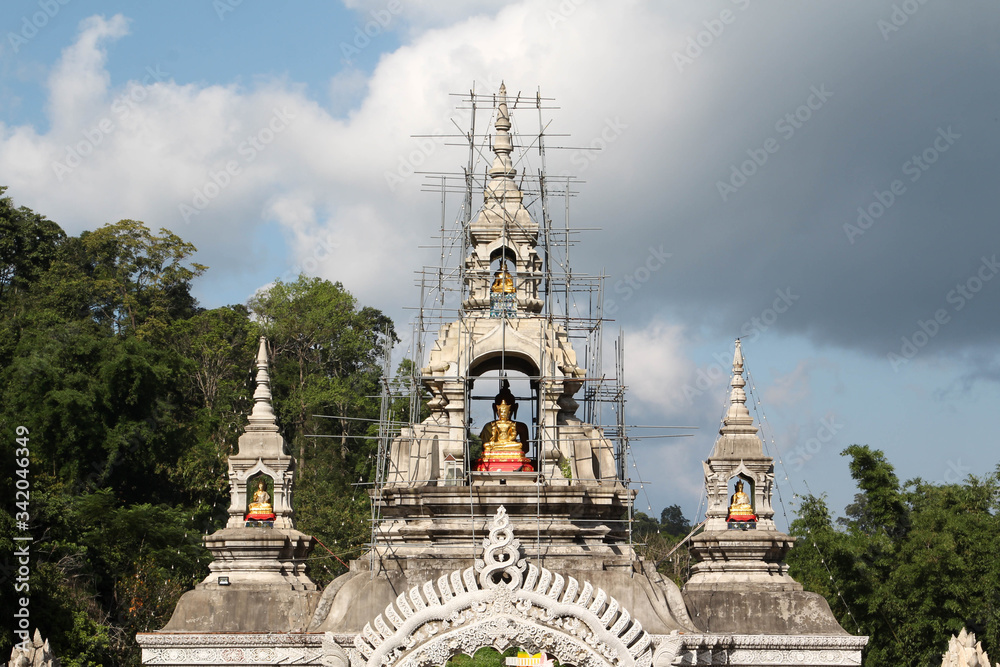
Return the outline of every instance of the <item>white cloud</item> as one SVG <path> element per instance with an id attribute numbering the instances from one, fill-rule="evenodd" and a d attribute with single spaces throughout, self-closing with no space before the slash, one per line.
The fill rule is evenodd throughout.
<path id="1" fill-rule="evenodd" d="M 97 112 L 109 88 L 110 78 L 105 69 L 107 55 L 105 43 L 121 38 L 129 32 L 127 19 L 120 14 L 107 19 L 101 16 L 93 16 L 83 21 L 80 26 L 80 35 L 77 42 L 63 51 L 60 61 L 49 77 L 48 85 L 50 92 L 48 108 L 56 131 L 72 132 L 76 128 L 70 125 L 55 125 L 56 121 L 67 121 Z"/>
<path id="2" fill-rule="evenodd" d="M 533 97 L 536 87 L 568 98 L 565 103 L 587 112 L 559 117 L 560 130 L 598 137 L 607 116 L 620 115 L 629 77 L 621 75 L 646 57 L 660 38 L 640 7 L 632 4 L 603 18 L 596 7 L 581 6 L 554 28 L 545 20 L 546 4 L 523 2 L 505 6 L 495 16 L 481 15 L 477 3 L 469 3 L 468 19 L 419 34 L 407 45 L 383 57 L 369 81 L 348 70 L 331 76 L 330 91 L 334 96 L 366 95 L 346 120 L 307 97 L 300 85 L 270 80 L 247 89 L 234 85 L 178 84 L 154 67 L 141 79 L 113 86 L 107 70 L 108 48 L 115 39 L 130 39 L 126 17 L 92 17 L 81 22 L 77 40 L 63 51 L 47 82 L 49 127 L 44 133 L 32 126 L 3 127 L 0 136 L 0 177 L 17 201 L 49 215 L 72 233 L 127 217 L 172 229 L 199 247 L 199 259 L 218 273 L 245 272 L 254 232 L 270 222 L 280 223 L 294 255 L 287 260 L 288 269 L 315 264 L 318 275 L 343 282 L 362 299 L 392 308 L 411 300 L 408 277 L 417 266 L 415 248 L 437 228 L 437 201 L 420 192 L 420 177 L 391 178 L 415 170 L 454 170 L 466 161 L 464 151 L 444 146 L 444 141 L 411 138 L 414 133 L 457 133 L 453 120 L 468 122 L 448 93 L 475 85 L 480 92 L 493 90 L 505 78 L 514 96 L 523 84 L 526 97 Z M 531 132 L 538 113 L 528 105 L 515 111 L 515 123 Z M 623 54 L 612 64 L 590 45 L 599 32 L 605 45 Z M 618 90 L 595 96 L 593 87 L 612 81 Z M 555 170 L 568 163 L 564 153 L 551 156 Z M 534 172 L 537 158 L 520 166 Z M 610 166 L 624 158 L 599 158 Z M 413 10 L 432 15 L 431 5 Z M 328 253 L 315 252 L 324 242 Z"/>
<path id="3" fill-rule="evenodd" d="M 656 319 L 642 329 L 630 329 L 625 331 L 625 345 L 626 361 L 625 378 L 630 390 L 630 398 L 643 404 L 646 408 L 669 414 L 679 415 L 690 409 L 690 402 L 685 395 L 684 387 L 693 385 L 696 368 L 690 358 L 690 344 L 685 335 L 683 325 L 671 324 Z M 629 364 L 628 360 L 641 360 L 641 366 L 636 363 Z"/>

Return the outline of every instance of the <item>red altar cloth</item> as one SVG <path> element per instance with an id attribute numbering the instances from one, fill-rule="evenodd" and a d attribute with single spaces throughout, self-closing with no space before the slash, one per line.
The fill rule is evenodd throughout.
<path id="1" fill-rule="evenodd" d="M 534 468 L 527 458 L 521 457 L 516 457 L 502 458 L 493 456 L 488 459 L 480 459 L 476 462 L 475 471 L 480 472 L 535 472 Z"/>

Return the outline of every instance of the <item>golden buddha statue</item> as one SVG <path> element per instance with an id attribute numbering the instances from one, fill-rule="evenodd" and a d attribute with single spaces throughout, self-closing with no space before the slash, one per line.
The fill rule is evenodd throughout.
<path id="1" fill-rule="evenodd" d="M 264 479 L 259 479 L 257 491 L 253 494 L 253 500 L 248 506 L 248 515 L 258 516 L 267 515 L 273 515 L 273 508 L 270 502 L 270 496 L 266 490 Z"/>
<path id="2" fill-rule="evenodd" d="M 516 293 L 512 277 L 507 268 L 506 258 L 503 258 L 500 269 L 494 274 L 494 281 L 491 288 L 491 292 L 495 294 L 499 293 L 508 294 Z"/>
<path id="3" fill-rule="evenodd" d="M 735 492 L 732 497 L 727 520 L 732 521 L 756 521 L 757 517 L 754 513 L 750 498 L 744 491 L 744 482 L 740 480 L 736 483 Z"/>
<path id="4" fill-rule="evenodd" d="M 533 472 L 534 468 L 525 454 L 528 448 L 529 432 L 526 424 L 514 421 L 517 405 L 509 386 L 509 381 L 504 378 L 500 392 L 495 398 L 493 409 L 495 420 L 486 424 L 480 435 L 483 445 L 483 452 L 475 467 L 476 471 L 500 471 L 513 472 L 520 471 Z"/>

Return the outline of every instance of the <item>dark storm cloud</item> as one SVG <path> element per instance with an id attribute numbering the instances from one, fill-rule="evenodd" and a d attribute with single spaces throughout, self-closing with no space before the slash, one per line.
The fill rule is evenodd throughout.
<path id="1" fill-rule="evenodd" d="M 589 249 L 588 263 L 604 263 L 614 275 L 607 288 L 627 320 L 665 309 L 686 322 L 708 324 L 722 332 L 746 335 L 757 327 L 751 322 L 774 303 L 776 291 L 788 289 L 799 298 L 768 324 L 778 330 L 882 356 L 905 349 L 904 336 L 916 347 L 946 351 L 989 344 L 1000 324 L 1000 276 L 993 279 L 1000 254 L 1000 228 L 997 223 L 997 157 L 1000 152 L 1000 5 L 989 3 L 911 2 L 842 2 L 796 6 L 753 3 L 735 17 L 701 52 L 666 81 L 649 83 L 668 88 L 670 109 L 661 109 L 660 123 L 646 122 L 645 137 L 623 136 L 646 145 L 644 169 L 631 171 L 627 189 L 619 182 L 581 217 L 604 226 L 607 241 Z M 627 281 L 650 251 L 662 243 L 672 258 L 631 293 Z M 636 234 L 628 243 L 619 242 L 616 225 L 628 225 Z M 684 52 L 685 42 L 667 45 L 672 53 Z M 720 15 L 705 5 L 705 20 Z"/>

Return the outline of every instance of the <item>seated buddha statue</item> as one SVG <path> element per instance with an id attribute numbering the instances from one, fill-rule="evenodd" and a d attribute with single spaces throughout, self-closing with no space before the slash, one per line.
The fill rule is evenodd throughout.
<path id="1" fill-rule="evenodd" d="M 253 496 L 253 500 L 248 506 L 248 512 L 247 519 L 266 520 L 270 520 L 275 518 L 272 505 L 270 503 L 270 496 L 266 490 L 264 479 L 259 479 L 257 489 Z"/>
<path id="2" fill-rule="evenodd" d="M 493 410 L 495 419 L 484 426 L 480 435 L 483 445 L 483 452 L 475 467 L 475 471 L 533 472 L 534 468 L 525 454 L 528 448 L 529 435 L 527 425 L 521 422 L 513 421 L 517 406 L 509 387 L 509 381 L 505 379 L 502 383 L 501 390 L 494 399 Z"/>
<path id="3" fill-rule="evenodd" d="M 491 293 L 497 294 L 498 293 L 510 294 L 515 293 L 515 289 L 512 277 L 507 268 L 506 259 L 503 259 L 500 269 L 494 275 L 494 281 L 491 287 Z"/>
<path id="4" fill-rule="evenodd" d="M 740 480 L 736 483 L 735 492 L 732 497 L 728 513 L 727 521 L 756 521 L 757 517 L 754 513 L 750 498 L 744 491 L 744 482 Z"/>

